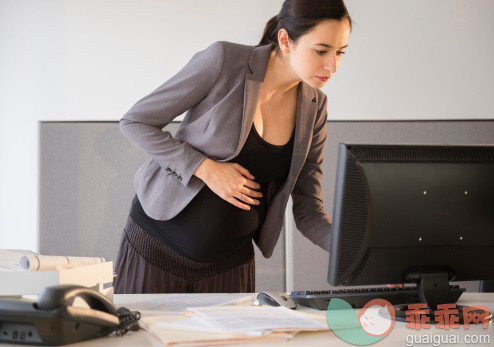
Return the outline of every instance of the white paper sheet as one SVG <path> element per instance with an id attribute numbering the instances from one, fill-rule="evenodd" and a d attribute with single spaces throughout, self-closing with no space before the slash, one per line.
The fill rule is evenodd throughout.
<path id="1" fill-rule="evenodd" d="M 140 302 L 138 304 L 132 305 L 132 310 L 154 311 L 165 312 L 163 311 L 176 312 L 186 311 L 188 307 L 216 306 L 223 305 L 231 305 L 254 300 L 253 294 L 238 298 L 230 295 L 224 295 L 218 294 L 214 295 L 208 294 L 168 294 L 165 296 Z"/>
<path id="2" fill-rule="evenodd" d="M 168 329 L 180 330 L 187 331 L 208 332 L 217 333 L 223 333 L 223 330 L 213 325 L 206 320 L 200 317 L 190 317 L 171 322 L 160 322 L 156 323 L 157 328 Z"/>
<path id="3" fill-rule="evenodd" d="M 327 325 L 306 316 L 305 315 L 283 307 L 249 307 L 237 306 L 235 307 L 198 307 L 190 308 L 190 310 L 206 321 L 217 328 L 226 333 L 248 333 L 253 335 L 268 333 L 274 331 L 300 331 L 323 330 L 330 330 Z M 188 322 L 190 327 L 192 322 Z"/>

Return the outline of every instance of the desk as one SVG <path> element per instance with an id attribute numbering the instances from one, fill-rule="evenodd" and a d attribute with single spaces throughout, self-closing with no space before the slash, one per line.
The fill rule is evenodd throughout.
<path id="1" fill-rule="evenodd" d="M 412 346 L 407 343 L 407 336 L 442 335 L 455 335 L 462 341 L 467 336 L 478 336 L 482 335 L 489 340 L 484 343 L 469 344 L 463 343 L 455 344 L 449 343 L 453 346 L 482 346 L 494 343 L 494 330 L 492 320 L 486 330 L 479 325 L 471 325 L 467 331 L 463 328 L 446 330 L 433 327 L 429 329 L 416 330 L 408 329 L 405 322 L 396 322 L 390 334 L 374 345 L 383 346 Z M 78 347 L 97 346 L 95 347 L 124 346 L 164 346 L 156 338 L 141 330 L 137 332 L 129 332 L 123 337 L 118 337 L 113 334 L 110 336 L 76 344 Z M 255 344 L 257 346 L 326 346 L 352 346 L 341 340 L 332 332 L 324 331 L 322 332 L 302 332 L 296 335 L 292 340 L 281 343 L 269 343 Z M 464 293 L 457 303 L 469 306 L 478 305 L 485 305 L 492 313 L 494 309 L 494 293 Z M 132 310 L 141 302 L 167 295 L 165 294 L 125 294 L 115 295 L 114 302 L 117 307 L 124 306 Z M 150 312 L 142 311 L 142 322 L 151 327 L 158 321 L 170 322 L 184 317 L 177 313 L 167 313 L 161 316 L 156 312 Z M 317 317 L 318 320 L 325 321 L 325 312 L 299 306 L 296 310 Z M 233 299 L 246 296 L 244 294 L 230 294 Z M 164 333 L 173 334 L 173 332 L 162 330 L 158 334 Z M 241 344 L 243 346 L 253 346 L 254 344 Z M 420 344 L 424 346 L 432 346 L 432 344 Z"/>

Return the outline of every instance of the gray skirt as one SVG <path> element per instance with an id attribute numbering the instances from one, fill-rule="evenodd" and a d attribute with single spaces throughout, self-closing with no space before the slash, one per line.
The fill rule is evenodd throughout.
<path id="1" fill-rule="evenodd" d="M 251 242 L 227 257 L 211 262 L 197 262 L 182 255 L 151 236 L 131 219 L 129 215 L 122 235 L 115 265 L 116 276 L 113 282 L 115 294 L 142 293 L 225 293 L 244 292 L 251 293 L 255 291 L 255 263 L 253 246 Z"/>

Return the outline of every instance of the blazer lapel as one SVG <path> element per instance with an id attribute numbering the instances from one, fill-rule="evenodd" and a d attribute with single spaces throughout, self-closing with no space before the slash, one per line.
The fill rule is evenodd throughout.
<path id="1" fill-rule="evenodd" d="M 244 93 L 244 98 L 242 120 L 240 138 L 236 149 L 231 157 L 225 160 L 230 160 L 238 155 L 246 140 L 250 131 L 253 120 L 258 102 L 261 89 L 269 60 L 270 54 L 275 45 L 271 43 L 263 46 L 255 47 L 251 54 L 249 61 L 249 66 L 251 73 L 246 74 Z"/>
<path id="2" fill-rule="evenodd" d="M 299 85 L 296 115 L 295 136 L 290 170 L 287 184 L 291 187 L 294 183 L 305 161 L 309 148 L 310 143 L 312 139 L 312 133 L 317 111 L 317 103 L 315 94 L 311 87 L 302 81 Z"/>

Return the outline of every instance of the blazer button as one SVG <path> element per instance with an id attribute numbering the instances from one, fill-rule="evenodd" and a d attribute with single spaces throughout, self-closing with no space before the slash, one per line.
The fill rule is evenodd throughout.
<path id="1" fill-rule="evenodd" d="M 177 174 L 174 170 L 172 174 L 175 176 L 177 176 Z"/>
<path id="2" fill-rule="evenodd" d="M 171 172 L 172 171 L 168 166 L 166 169 L 167 172 Z"/>
<path id="3" fill-rule="evenodd" d="M 176 177 L 181 181 L 182 181 L 182 177 L 180 176 Z"/>

